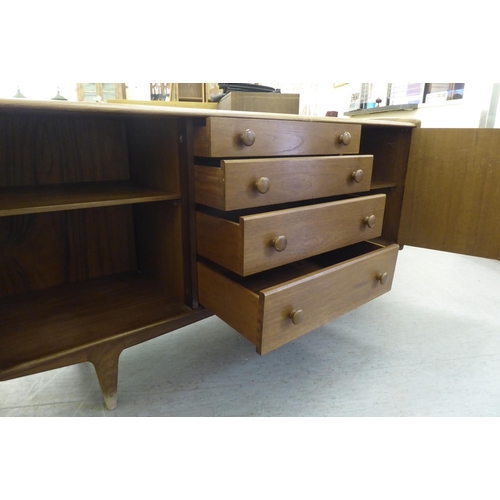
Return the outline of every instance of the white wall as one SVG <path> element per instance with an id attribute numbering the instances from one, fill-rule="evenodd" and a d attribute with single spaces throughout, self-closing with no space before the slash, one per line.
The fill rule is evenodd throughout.
<path id="1" fill-rule="evenodd" d="M 359 119 L 389 119 L 393 118 L 406 119 L 420 119 L 422 127 L 431 128 L 475 128 L 481 126 L 481 119 L 484 124 L 484 114 L 488 112 L 493 88 L 493 83 L 466 83 L 464 99 L 440 104 L 422 104 L 414 111 L 399 111 L 357 116 L 352 118 Z M 300 104 L 299 115 L 325 116 L 327 111 L 337 111 L 339 117 L 343 117 L 345 112 L 348 112 L 352 94 L 360 91 L 361 83 L 357 82 L 343 85 L 330 83 L 261 83 L 279 89 L 284 93 L 300 93 Z M 498 118 L 496 126 L 500 126 L 500 118 Z"/>
<path id="2" fill-rule="evenodd" d="M 150 83 L 126 83 L 126 93 L 127 99 L 132 100 L 144 100 L 148 101 L 151 100 L 150 87 Z"/>
<path id="3" fill-rule="evenodd" d="M 465 83 L 464 100 L 450 101 L 440 104 L 432 104 L 424 103 L 414 110 L 410 111 L 398 111 L 356 116 L 355 119 L 389 119 L 393 118 L 408 119 L 421 119 L 421 126 L 425 128 L 475 128 L 481 126 L 481 119 L 484 123 L 484 113 L 488 112 L 492 95 L 493 83 Z M 339 89 L 335 89 L 334 106 L 338 106 L 342 111 L 339 116 L 348 111 L 351 93 L 359 91 L 359 83 L 355 84 L 349 84 Z M 500 125 L 499 119 L 496 126 Z"/>
<path id="4" fill-rule="evenodd" d="M 61 95 L 70 101 L 77 101 L 77 96 L 76 83 L 52 82 L 17 82 L 14 80 L 8 81 L 0 79 L 0 98 L 11 98 L 16 94 L 18 87 L 23 95 L 28 99 L 47 100 L 51 99 L 56 96 L 58 89 Z M 150 100 L 150 83 L 126 83 L 126 94 L 128 99 L 135 100 Z"/>

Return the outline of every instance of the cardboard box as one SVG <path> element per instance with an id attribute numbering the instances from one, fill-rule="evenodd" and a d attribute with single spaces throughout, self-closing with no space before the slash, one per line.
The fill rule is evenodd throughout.
<path id="1" fill-rule="evenodd" d="M 248 111 L 293 114 L 299 114 L 299 94 L 268 93 L 266 92 L 231 92 L 221 99 L 218 104 L 218 109 L 227 110 Z"/>

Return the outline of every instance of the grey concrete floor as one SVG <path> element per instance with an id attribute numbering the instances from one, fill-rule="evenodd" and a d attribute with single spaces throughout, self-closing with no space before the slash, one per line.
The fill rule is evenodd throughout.
<path id="1" fill-rule="evenodd" d="M 373 417 L 381 416 L 500 416 L 500 262 L 409 247 L 399 253 L 393 291 L 261 358 L 251 344 L 219 319 L 214 317 L 124 351 L 120 358 L 118 408 L 112 412 L 105 409 L 93 367 L 87 363 L 0 383 L 0 417 L 37 416 L 121 417 L 142 416 L 210 417 L 287 416 Z"/>

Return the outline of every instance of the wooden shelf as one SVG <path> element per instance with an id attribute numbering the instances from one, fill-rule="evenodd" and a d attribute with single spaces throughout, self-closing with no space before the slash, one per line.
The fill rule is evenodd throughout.
<path id="1" fill-rule="evenodd" d="M 136 271 L 101 278 L 7 297 L 0 300 L 0 381 L 17 375 L 21 371 L 28 371 L 35 366 L 52 363 L 56 360 L 73 355 L 75 351 L 82 350 L 110 339 L 124 337 L 125 343 L 129 334 L 129 346 L 172 330 L 168 323 L 192 322 L 193 310 L 175 300 L 155 281 Z"/>
<path id="2" fill-rule="evenodd" d="M 79 209 L 169 200 L 180 199 L 180 195 L 169 193 L 156 189 L 135 185 L 129 181 L 114 181 L 110 182 L 104 182 L 18 187 L 0 188 L 0 216 L 7 216 Z"/>

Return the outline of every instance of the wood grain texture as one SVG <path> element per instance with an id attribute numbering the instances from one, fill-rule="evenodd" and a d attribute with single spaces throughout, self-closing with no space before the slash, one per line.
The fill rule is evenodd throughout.
<path id="1" fill-rule="evenodd" d="M 222 160 L 220 168 L 214 167 L 196 166 L 196 202 L 227 211 L 318 198 L 369 191 L 371 182 L 373 156 L 308 157 L 307 158 Z M 262 176 L 270 180 L 269 192 L 262 194 L 257 190 L 256 183 Z M 358 183 L 351 177 L 354 171 L 363 170 L 363 180 Z"/>
<path id="2" fill-rule="evenodd" d="M 376 250 L 368 254 L 328 268 L 321 272 L 311 274 L 297 280 L 262 291 L 262 300 L 263 314 L 259 354 L 267 353 L 353 309 L 387 292 L 391 289 L 399 246 L 392 245 L 387 248 Z M 292 310 L 303 310 L 304 319 L 299 325 L 293 324 L 289 316 Z M 389 280 L 383 286 L 377 279 L 378 273 L 389 273 Z"/>
<path id="3" fill-rule="evenodd" d="M 0 217 L 0 297 L 75 282 L 136 269 L 135 246 L 131 206 L 110 207 L 8 217 Z"/>
<path id="4" fill-rule="evenodd" d="M 121 205 L 136 203 L 144 203 L 156 201 L 179 199 L 180 194 L 172 194 L 156 189 L 135 185 L 128 181 L 109 181 L 100 183 L 93 183 L 65 184 L 41 186 L 29 186 L 6 188 L 0 188 L 0 217 L 7 216 L 58 211 Z"/>
<path id="5" fill-rule="evenodd" d="M 403 127 L 391 127 L 367 126 L 363 128 L 360 149 L 361 154 L 370 154 L 374 156 L 371 190 L 383 189 L 387 197 L 382 232 L 382 238 L 386 241 L 397 242 L 400 224 L 401 210 L 405 188 L 405 181 L 412 129 Z"/>
<path id="6" fill-rule="evenodd" d="M 416 129 L 412 141 L 399 238 L 399 243 L 439 250 L 488 258 L 500 259 L 500 129 Z"/>
<path id="7" fill-rule="evenodd" d="M 65 116 L 0 114 L 0 186 L 19 186 L 61 184 L 104 181 L 129 180 L 129 174 L 125 127 L 123 121 L 106 118 L 100 119 Z"/>
<path id="8" fill-rule="evenodd" d="M 182 192 L 188 188 L 180 186 L 179 138 L 176 116 L 142 116 L 126 108 L 115 116 L 102 112 L 107 106 L 7 105 L 0 104 L 0 318 L 0 381 L 86 361 L 94 363 L 108 409 L 115 407 L 119 356 L 123 349 L 207 317 L 210 313 L 200 308 L 194 310 L 185 305 L 184 277 L 185 263 L 184 246 L 187 218 L 183 219 Z"/>
<path id="9" fill-rule="evenodd" d="M 233 328 L 253 343 L 257 343 L 258 330 L 257 321 L 259 314 L 259 298 L 258 294 L 239 284 L 202 263 L 198 261 L 198 276 L 199 298 L 200 304 L 222 319 Z"/>
<path id="10" fill-rule="evenodd" d="M 358 152 L 361 132 L 361 126 L 353 124 L 325 123 L 304 123 L 293 121 L 277 121 L 253 119 L 236 119 L 209 117 L 206 121 L 206 125 L 195 128 L 195 156 L 213 157 L 278 156 L 324 155 L 335 154 L 352 154 Z M 247 146 L 242 143 L 240 137 L 249 128 L 255 133 L 256 139 L 252 146 Z M 338 139 L 346 131 L 350 132 L 352 137 L 351 143 L 347 146 L 340 143 Z"/>
<path id="11" fill-rule="evenodd" d="M 127 140 L 127 145 L 129 156 L 131 180 L 140 185 L 162 190 L 180 195 L 179 164 L 179 145 L 180 137 L 177 125 L 177 118 L 167 116 L 165 117 L 131 117 L 126 120 Z"/>
<path id="12" fill-rule="evenodd" d="M 122 338 L 112 343 L 110 342 L 91 346 L 86 352 L 87 358 L 94 366 L 98 379 L 106 406 L 108 410 L 113 410 L 117 407 L 118 385 L 118 365 L 119 357 L 125 346 Z"/>
<path id="13" fill-rule="evenodd" d="M 204 205 L 221 210 L 227 210 L 226 196 L 225 193 L 226 189 L 225 185 L 226 181 L 225 176 L 225 169 L 220 167 L 196 165 L 194 166 L 195 186 L 195 197 L 196 203 Z"/>
<path id="14" fill-rule="evenodd" d="M 184 277 L 183 272 L 182 225 L 180 205 L 167 202 L 160 203 L 142 204 L 133 207 L 135 225 L 134 230 L 136 244 L 137 268 L 143 273 L 156 279 L 162 287 L 180 302 L 184 301 Z"/>
<path id="15" fill-rule="evenodd" d="M 132 336 L 141 331 L 169 321 L 191 310 L 173 298 L 154 280 L 149 279 L 137 272 L 111 275 L 107 277 L 4 298 L 0 300 L 0 316 L 2 320 L 0 327 L 0 380 L 6 379 L 17 372 L 30 369 L 37 365 L 46 366 L 49 358 L 55 363 L 63 357 L 72 355 L 73 351 L 85 349 L 97 343 L 106 342 L 114 338 Z M 168 327 L 163 325 L 167 332 Z"/>
<path id="16" fill-rule="evenodd" d="M 202 149 L 208 147 L 211 155 L 227 155 L 231 158 L 250 154 L 231 135 L 241 126 L 256 125 L 257 145 L 249 147 L 252 156 L 275 156 L 340 155 L 356 151 L 362 124 L 349 120 L 285 115 L 198 109 L 169 108 L 165 106 L 98 105 L 90 103 L 25 102 L 0 99 L 0 186 L 6 206 L 0 223 L 0 381 L 85 361 L 94 363 L 108 408 L 115 406 L 119 354 L 126 348 L 208 316 L 210 311 L 186 307 L 186 283 L 191 287 L 195 281 L 189 274 L 194 267 L 194 205 L 192 172 L 185 170 L 193 166 L 193 136 L 183 143 L 189 128 L 208 119 L 209 126 L 196 129 L 204 135 L 210 127 L 215 134 L 200 142 Z M 257 332 L 265 323 L 262 291 L 282 284 L 293 275 L 283 276 L 283 265 L 275 270 L 281 279 L 257 289 L 242 287 L 233 293 L 233 285 L 216 287 L 211 281 L 207 301 L 215 300 L 223 315 L 231 299 L 244 308 L 232 311 L 237 326 L 262 350 Z M 243 230 L 241 224 L 236 224 L 224 241 L 219 233 L 210 233 L 212 251 L 220 253 L 229 245 L 234 252 L 235 235 Z M 331 140 L 350 129 L 353 137 L 350 147 L 331 145 Z M 129 182 L 134 186 L 131 193 L 122 188 L 117 193 L 105 189 L 114 183 L 114 187 Z M 224 303 L 217 294 L 221 289 L 229 298 Z M 314 247 L 310 234 L 302 244 Z M 245 255 L 243 247 L 235 253 Z M 312 272 L 322 273 L 324 266 Z"/>
<path id="17" fill-rule="evenodd" d="M 273 93 L 255 92 L 231 92 L 219 101 L 217 109 L 246 111 L 276 113 L 295 114 L 299 114 L 299 108 L 300 94 Z"/>
<path id="18" fill-rule="evenodd" d="M 197 220 L 198 230 L 198 253 L 203 256 L 239 274 L 245 276 L 368 239 L 374 238 L 381 235 L 385 201 L 385 195 L 373 195 L 352 199 L 325 203 L 240 217 L 239 224 L 210 215 L 200 213 Z M 278 253 L 272 244 L 273 239 L 281 235 L 285 236 L 287 241 L 286 249 Z M 371 229 L 365 224 L 364 218 L 373 214 L 378 222 Z"/>
<path id="19" fill-rule="evenodd" d="M 179 166 L 180 186 L 182 194 L 180 209 L 181 241 L 179 240 L 183 262 L 178 264 L 183 270 L 184 294 L 184 300 L 186 304 L 194 309 L 199 306 L 198 297 L 197 274 L 196 229 L 196 208 L 195 193 L 194 170 L 194 155 L 193 151 L 194 147 L 194 128 L 192 120 L 182 118 L 178 118 L 177 129 L 179 135 L 183 139 L 178 141 L 179 153 Z"/>
<path id="20" fill-rule="evenodd" d="M 236 330 L 256 345 L 259 353 L 264 354 L 273 350 L 339 316 L 389 291 L 391 288 L 399 246 L 395 244 L 385 248 L 379 245 L 364 242 L 359 244 L 244 278 L 240 277 L 220 268 L 202 263 L 198 263 L 199 272 L 200 302 Z M 303 322 L 297 325 L 293 324 L 288 314 L 295 309 L 302 309 L 304 316 Z M 382 285 L 377 279 L 378 273 L 388 273 L 388 280 Z"/>
<path id="21" fill-rule="evenodd" d="M 212 216 L 199 211 L 196 212 L 197 240 L 197 253 L 228 268 L 239 274 L 243 274 L 243 239 L 242 228 L 239 224 Z"/>
<path id="22" fill-rule="evenodd" d="M 189 117 L 197 119 L 202 119 L 212 116 L 218 117 L 263 119 L 274 121 L 284 120 L 289 121 L 321 123 L 353 124 L 366 125 L 366 120 L 357 120 L 350 118 L 338 118 L 284 114 L 278 113 L 242 112 L 227 110 L 193 108 L 158 106 L 153 100 L 146 105 L 129 104 L 129 101 L 117 104 L 108 104 L 101 106 L 86 102 L 64 102 L 48 100 L 37 101 L 9 98 L 0 100 L 0 113 L 13 112 L 17 114 L 26 112 L 31 113 L 35 112 L 39 114 L 58 114 L 67 116 L 94 117 L 109 117 L 138 116 Z M 370 120 L 370 125 L 380 125 L 388 127 L 405 127 L 412 128 L 416 125 L 410 120 L 406 122 L 398 120 Z"/>

